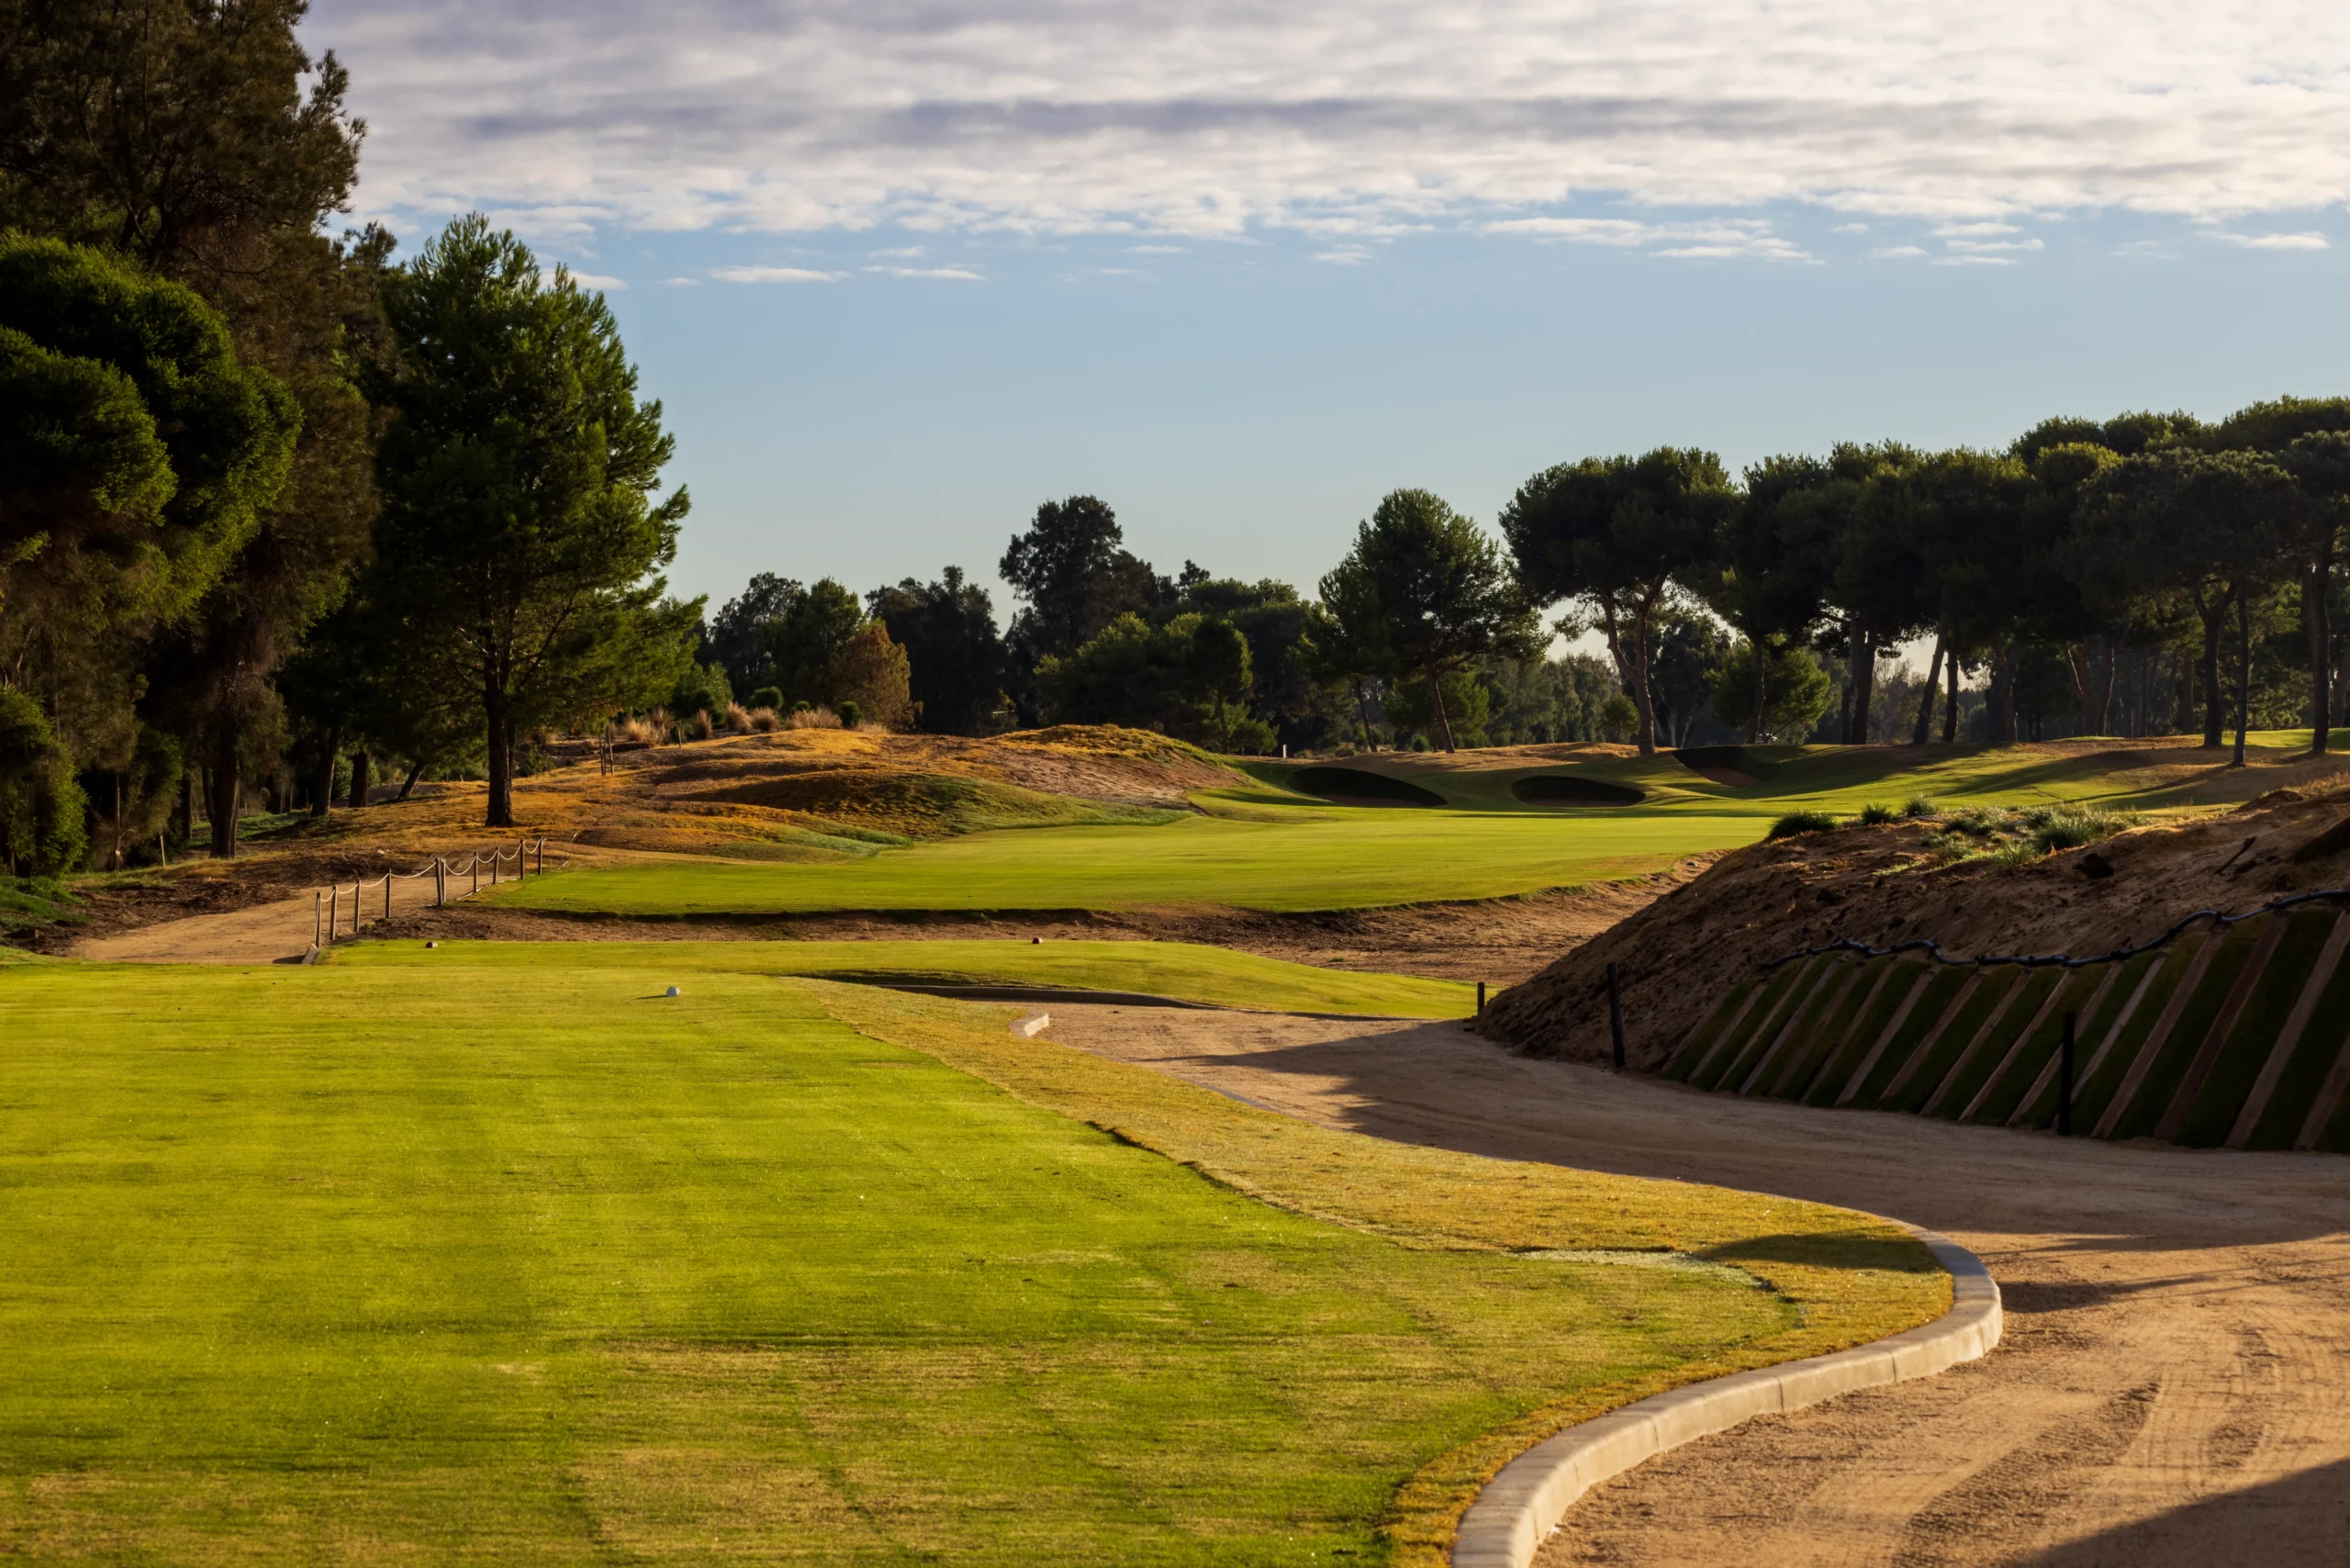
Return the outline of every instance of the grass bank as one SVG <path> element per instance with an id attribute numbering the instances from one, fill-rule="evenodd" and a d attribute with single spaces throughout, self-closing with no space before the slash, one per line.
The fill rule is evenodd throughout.
<path id="1" fill-rule="evenodd" d="M 789 913 L 845 910 L 1102 909 L 1202 905 L 1294 913 L 1505 897 L 1650 873 L 1690 854 L 1755 841 L 1768 825 L 1761 816 L 1710 817 L 1691 813 L 1562 817 L 1401 810 L 1300 810 L 1267 807 L 1252 817 L 1197 816 L 1156 827 L 1076 827 L 974 834 L 835 863 L 788 865 L 705 861 L 578 869 L 490 893 L 498 903 L 549 911 L 657 915 Z"/>
<path id="2" fill-rule="evenodd" d="M 1193 1002 L 1264 1010 L 1439 1019 L 1466 1017 L 1475 1011 L 1475 988 L 1463 982 L 1306 966 L 1204 945 L 1153 941 L 843 940 L 772 942 L 648 942 L 596 944 L 607 965 L 677 975 L 722 973 L 842 979 L 888 979 L 934 983 L 1025 985 L 1145 992 Z M 420 960 L 421 943 L 362 943 L 334 953 L 334 962 L 364 965 L 420 963 L 436 970 L 503 971 L 516 963 L 517 944 L 447 942 Z"/>
<path id="3" fill-rule="evenodd" d="M 1158 1076 L 1005 1034 L 1002 1010 L 711 969 L 664 1001 L 678 954 L 648 970 L 589 945 L 370 953 L 312 969 L 16 966 L 0 987 L 0 1210 L 12 1263 L 1 1279 L 0 1544 L 25 1556 L 181 1562 L 383 1561 L 1276 1563 L 1431 1562 L 1474 1478 L 1545 1428 L 1673 1383 L 1876 1337 L 1940 1312 L 1947 1283 L 1889 1226 L 1816 1205 L 1449 1155 L 1304 1127 Z M 1724 1267 L 1639 1267 L 1519 1251 L 1668 1248 Z"/>

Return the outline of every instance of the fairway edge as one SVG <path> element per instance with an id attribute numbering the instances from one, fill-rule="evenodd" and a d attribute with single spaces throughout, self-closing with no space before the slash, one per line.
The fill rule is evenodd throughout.
<path id="1" fill-rule="evenodd" d="M 1463 1517 L 1449 1560 L 1454 1568 L 1525 1568 L 1572 1504 L 1594 1486 L 1684 1443 L 1728 1429 L 1758 1414 L 1791 1412 L 1842 1394 L 1932 1375 L 1987 1354 L 1999 1341 L 2004 1319 L 1999 1289 L 1978 1257 L 1942 1236 L 1904 1224 L 1953 1278 L 1953 1305 L 1934 1323 L 1851 1350 L 1728 1376 L 1654 1395 L 1560 1432 L 1516 1457 L 1487 1484 Z"/>

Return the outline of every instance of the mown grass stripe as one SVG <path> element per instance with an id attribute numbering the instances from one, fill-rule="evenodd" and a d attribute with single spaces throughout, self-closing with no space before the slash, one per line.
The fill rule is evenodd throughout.
<path id="1" fill-rule="evenodd" d="M 1946 969 L 1932 977 L 1931 991 L 1922 1000 L 1907 1026 L 1892 1040 L 1874 1067 L 1867 1070 L 1859 1088 L 1839 1102 L 1868 1109 L 1884 1109 L 1890 1095 L 1914 1069 L 1919 1055 L 1930 1051 L 1982 984 L 1986 970 Z"/>
<path id="2" fill-rule="evenodd" d="M 2214 1022 L 2226 1004 L 2263 932 L 2251 924 L 2232 926 L 2210 945 L 2212 955 L 2205 972 L 2178 1014 L 2173 1030 L 2158 1049 L 2148 1052 L 2138 1092 L 2122 1099 L 2111 1136 L 2119 1139 L 2153 1134 Z"/>
<path id="3" fill-rule="evenodd" d="M 2336 914 L 2330 924 L 2323 947 L 2311 969 L 2293 1010 L 2267 1054 L 2252 1090 L 2239 1112 L 2226 1139 L 2225 1148 L 2246 1148 L 2266 1114 L 2278 1085 L 2296 1053 L 2322 998 L 2338 969 L 2345 947 L 2350 947 L 2350 917 Z"/>
<path id="4" fill-rule="evenodd" d="M 2003 1126 L 2045 1057 L 2054 1052 L 2061 1041 L 2063 1013 L 2081 1011 L 2083 1002 L 2093 1002 L 2112 981 L 2114 966 L 2100 966 L 2106 972 L 2101 975 L 2088 969 L 2065 972 L 2027 1027 L 2020 1032 L 1959 1114 L 1959 1120 Z"/>
<path id="5" fill-rule="evenodd" d="M 1872 1026 L 1855 1033 L 1850 1053 L 1861 1057 L 1857 1063 L 1841 1059 L 1821 1074 L 1807 1101 L 1817 1106 L 1845 1104 L 1881 1058 L 1891 1041 L 1903 1030 L 1918 1004 L 1938 978 L 1935 970 L 1897 960 L 1890 969 L 1904 982 L 1897 987 L 1897 995 L 1891 997 L 1890 1018 L 1872 1021 Z"/>
<path id="6" fill-rule="evenodd" d="M 2001 1053 L 2010 1028 L 2020 1027 L 2020 1020 L 2030 1017 L 2042 997 L 2053 989 L 2053 973 L 2044 970 L 2024 970 L 2011 982 L 1998 1006 L 1962 1051 L 1952 1060 L 1920 1109 L 1921 1114 L 1942 1115 L 1944 1105 L 1964 1102 L 1970 1092 L 1968 1086 L 1987 1063 Z"/>
<path id="7" fill-rule="evenodd" d="M 2177 1142 L 2202 1098 L 2224 1050 L 2268 972 L 2292 922 L 2284 915 L 2271 914 L 2260 922 L 2260 933 L 2223 1003 L 2213 1019 L 2155 1127 L 2154 1136 L 2165 1142 Z M 2277 991 L 2279 997 L 2290 995 L 2287 988 L 2299 979 L 2299 969 L 2288 969 L 2282 975 Z M 2220 1125 L 2223 1129 L 2232 1119 L 2234 1103 L 2231 1103 Z M 2278 1020 L 2271 1014 L 2266 1021 L 2272 1038 Z M 2205 1142 L 2219 1141 L 2217 1133 Z"/>
<path id="8" fill-rule="evenodd" d="M 2162 966 L 2162 1003 L 2144 1032 L 2126 1043 L 2129 1054 L 2115 1053 L 2121 1075 L 2119 1082 L 2103 1098 L 2102 1112 L 2092 1112 L 2076 1103 L 2075 1123 L 2080 1126 L 2086 1114 L 2097 1114 L 2093 1137 L 2109 1138 L 2197 990 L 2221 943 L 2216 935 L 2188 936 L 2173 946 L 2171 956 Z"/>
<path id="9" fill-rule="evenodd" d="M 1833 968 L 1829 959 L 1820 957 L 1805 962 L 1774 1015 L 1749 1039 L 1710 1088 L 1732 1091 L 1744 1082 L 1757 1062 L 1775 1046 L 1803 1011 L 1820 983 L 1831 976 Z"/>
<path id="10" fill-rule="evenodd" d="M 1748 980 L 1737 982 L 1727 991 L 1718 1003 L 1690 1034 L 1659 1074 L 1669 1081 L 1682 1081 L 1724 1031 L 1735 1032 L 1764 988 L 1759 980 Z"/>
<path id="11" fill-rule="evenodd" d="M 2001 1015 L 2014 993 L 2022 971 L 2002 968 L 1978 970 L 1979 982 L 1953 1013 L 1949 1026 L 1919 1048 L 1881 1102 L 1881 1108 L 1916 1114 L 1940 1086 L 1959 1057 Z"/>
<path id="12" fill-rule="evenodd" d="M 1738 1092 L 1742 1097 L 1753 1094 L 1774 1064 L 1785 1055 L 1796 1054 L 1845 994 L 1857 976 L 1859 963 L 1837 956 L 1829 959 L 1830 971 L 1815 988 L 1804 1007 L 1791 1018 L 1790 1024 L 1741 1080 Z"/>

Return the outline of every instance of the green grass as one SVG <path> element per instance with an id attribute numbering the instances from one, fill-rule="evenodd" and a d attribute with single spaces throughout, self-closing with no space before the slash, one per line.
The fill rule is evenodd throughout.
<path id="1" fill-rule="evenodd" d="M 839 979 L 893 979 L 934 983 L 1026 985 L 1146 992 L 1190 1002 L 1281 1012 L 1316 1012 L 1438 1019 L 1466 1017 L 1474 1013 L 1475 987 L 1457 981 L 1321 969 L 1203 945 L 1151 941 L 906 940 L 763 942 L 635 942 L 596 945 L 605 963 L 646 972 L 786 975 Z M 493 971 L 511 966 L 514 944 L 445 941 L 420 962 L 437 969 Z M 360 943 L 334 953 L 334 961 L 363 966 L 418 962 L 421 943 Z"/>
<path id="2" fill-rule="evenodd" d="M 441 950 L 390 946 L 317 969 L 14 967 L 0 983 L 0 1550 L 31 1558 L 162 1563 L 383 1562 L 1260 1564 L 1382 1561 L 1430 1567 L 1475 1480 L 1544 1430 L 1663 1386 L 1884 1335 L 1942 1311 L 1948 1285 L 1890 1226 L 1812 1204 L 1411 1148 L 1292 1123 L 1153 1073 L 1007 1035 L 1005 1011 L 706 968 L 677 1000 L 657 996 L 685 958 L 583 944 Z M 1647 1267 L 1517 1256 L 1524 1249 L 1665 1247 L 1735 1269 Z"/>
<path id="3" fill-rule="evenodd" d="M 1301 812 L 1270 807 L 1263 817 L 1193 816 L 1159 827 L 1070 827 L 976 834 L 832 863 L 787 865 L 674 862 L 617 868 L 583 868 L 519 883 L 491 895 L 498 902 L 546 911 L 667 915 L 786 913 L 834 910 L 1100 909 L 1185 905 L 1306 912 L 1511 896 L 1655 871 L 1691 853 L 1735 846 L 1759 838 L 1763 823 L 1754 817 L 1628 813 L 1613 810 L 1552 814 L 1327 808 Z"/>

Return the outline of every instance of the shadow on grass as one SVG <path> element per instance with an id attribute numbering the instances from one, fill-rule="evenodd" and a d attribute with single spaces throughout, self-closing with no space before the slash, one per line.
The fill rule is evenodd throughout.
<path id="1" fill-rule="evenodd" d="M 1750 1262 L 1777 1262 L 1848 1271 L 1862 1270 L 1916 1274 L 1937 1272 L 1941 1268 L 1928 1249 L 1910 1238 L 1876 1235 L 1857 1231 L 1831 1231 L 1807 1234 L 1781 1233 L 1758 1236 L 1696 1251 L 1692 1256 L 1737 1268 Z"/>

